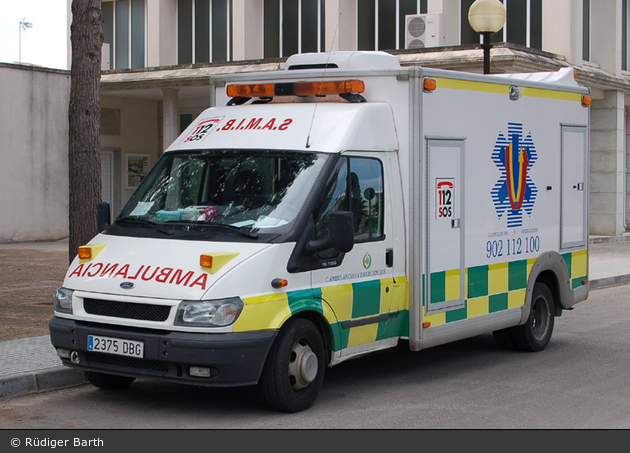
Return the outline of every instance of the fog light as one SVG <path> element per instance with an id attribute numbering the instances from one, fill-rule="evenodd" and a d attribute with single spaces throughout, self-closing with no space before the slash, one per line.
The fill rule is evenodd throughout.
<path id="1" fill-rule="evenodd" d="M 211 373 L 210 368 L 206 367 L 201 367 L 191 366 L 189 370 L 190 375 L 196 377 L 198 377 L 207 378 L 211 376 Z"/>
<path id="2" fill-rule="evenodd" d="M 70 359 L 71 353 L 71 351 L 66 349 L 61 348 L 57 348 L 57 353 L 60 358 L 69 359 Z"/>

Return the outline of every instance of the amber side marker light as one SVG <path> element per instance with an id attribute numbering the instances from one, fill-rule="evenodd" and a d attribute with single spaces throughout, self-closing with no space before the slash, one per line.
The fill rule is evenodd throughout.
<path id="1" fill-rule="evenodd" d="M 288 280 L 284 279 L 277 278 L 272 280 L 271 285 L 272 287 L 277 289 L 282 288 L 288 286 Z"/>
<path id="2" fill-rule="evenodd" d="M 341 81 L 296 82 L 284 83 L 254 84 L 232 85 L 227 85 L 226 92 L 229 97 L 263 97 L 286 96 L 297 96 L 347 94 L 363 93 L 365 89 L 365 85 L 363 81 L 359 80 L 343 80 Z"/>
<path id="3" fill-rule="evenodd" d="M 213 264 L 213 257 L 212 255 L 202 254 L 200 257 L 200 266 L 203 267 L 212 268 Z"/>
<path id="4" fill-rule="evenodd" d="M 106 247 L 106 244 L 96 244 L 94 245 L 84 245 L 79 247 L 77 255 L 79 259 L 82 263 L 88 261 L 95 259 L 100 252 Z"/>
<path id="5" fill-rule="evenodd" d="M 78 250 L 78 257 L 81 259 L 92 259 L 92 249 L 91 247 L 81 246 Z"/>
<path id="6" fill-rule="evenodd" d="M 431 92 L 435 91 L 437 87 L 437 83 L 435 79 L 431 78 L 424 78 L 423 81 L 423 90 L 426 92 Z"/>
<path id="7" fill-rule="evenodd" d="M 581 104 L 582 102 L 582 106 L 587 107 L 591 105 L 592 104 L 592 100 L 591 96 L 587 95 L 584 95 L 583 94 Z"/>
<path id="8" fill-rule="evenodd" d="M 431 326 L 431 322 L 423 322 L 422 326 L 424 327 L 422 328 L 427 328 Z"/>

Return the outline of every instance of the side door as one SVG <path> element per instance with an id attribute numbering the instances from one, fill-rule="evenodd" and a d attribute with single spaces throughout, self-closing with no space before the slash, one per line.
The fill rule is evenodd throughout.
<path id="1" fill-rule="evenodd" d="M 389 196 L 385 179 L 384 164 L 378 153 L 370 153 L 370 156 L 343 156 L 329 179 L 321 202 L 314 212 L 314 220 L 317 239 L 325 238 L 328 234 L 328 218 L 332 211 L 352 211 L 354 219 L 354 247 L 349 253 L 343 254 L 331 249 L 314 254 L 312 264 L 312 283 L 315 293 L 320 289 L 322 299 L 332 307 L 340 324 L 335 331 L 339 333 L 333 344 L 334 352 L 340 352 L 342 357 L 382 347 L 392 336 L 388 334 L 388 322 L 393 289 L 393 254 L 392 213 L 388 212 Z"/>
<path id="2" fill-rule="evenodd" d="M 464 307 L 465 299 L 465 275 L 463 253 L 464 248 L 462 231 L 463 223 L 463 188 L 464 184 L 462 167 L 464 151 L 464 140 L 428 140 L 428 146 L 427 209 L 427 275 L 426 279 L 427 295 L 426 314 Z"/>

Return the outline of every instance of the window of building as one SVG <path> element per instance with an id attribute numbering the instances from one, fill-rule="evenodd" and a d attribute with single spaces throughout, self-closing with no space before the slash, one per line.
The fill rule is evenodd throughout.
<path id="1" fill-rule="evenodd" d="M 622 58 L 622 70 L 627 71 L 628 69 L 628 53 L 629 45 L 628 41 L 629 37 L 628 28 L 629 19 L 628 0 L 622 0 L 622 40 L 621 44 Z"/>
<path id="2" fill-rule="evenodd" d="M 102 3 L 103 25 L 104 42 L 109 45 L 111 69 L 141 68 L 146 66 L 145 57 L 145 51 L 146 11 L 145 0 L 116 0 Z"/>
<path id="3" fill-rule="evenodd" d="M 325 0 L 264 0 L 263 11 L 263 18 L 264 38 L 263 49 L 265 58 L 286 57 L 297 53 L 318 52 L 324 51 L 325 36 L 324 32 L 325 14 Z"/>
<path id="4" fill-rule="evenodd" d="M 409 14 L 420 14 L 427 13 L 427 0 L 362 0 L 357 2 L 357 41 L 359 50 L 384 50 L 405 49 L 405 27 L 406 21 L 405 16 Z"/>
<path id="5" fill-rule="evenodd" d="M 501 0 L 506 9 L 506 22 L 503 29 L 491 36 L 491 41 L 496 42 L 508 42 L 524 46 L 531 48 L 542 49 L 542 0 Z M 468 20 L 468 12 L 474 0 L 462 0 L 461 5 L 461 44 L 475 44 L 480 42 L 480 35 L 473 30 Z"/>
<path id="6" fill-rule="evenodd" d="M 583 60 L 590 61 L 590 23 L 591 13 L 590 0 L 583 0 L 583 30 L 582 28 L 583 38 L 582 42 L 583 44 Z"/>
<path id="7" fill-rule="evenodd" d="M 178 0 L 177 7 L 177 20 L 178 64 L 192 64 L 231 60 L 232 0 Z"/>

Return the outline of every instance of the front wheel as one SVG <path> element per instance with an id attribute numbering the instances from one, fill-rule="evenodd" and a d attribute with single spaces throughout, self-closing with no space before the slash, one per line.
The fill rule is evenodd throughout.
<path id="1" fill-rule="evenodd" d="M 289 320 L 282 329 L 270 349 L 261 377 L 261 384 L 264 396 L 268 404 L 275 410 L 286 412 L 298 412 L 309 408 L 316 399 L 323 381 L 325 365 L 325 355 L 323 342 L 321 334 L 317 327 L 310 321 L 300 318 Z"/>
<path id="2" fill-rule="evenodd" d="M 548 286 L 542 283 L 535 283 L 532 298 L 529 318 L 525 324 L 513 328 L 513 337 L 517 347 L 523 351 L 536 352 L 545 349 L 551 338 L 554 326 L 555 306 L 553 296 Z"/>

